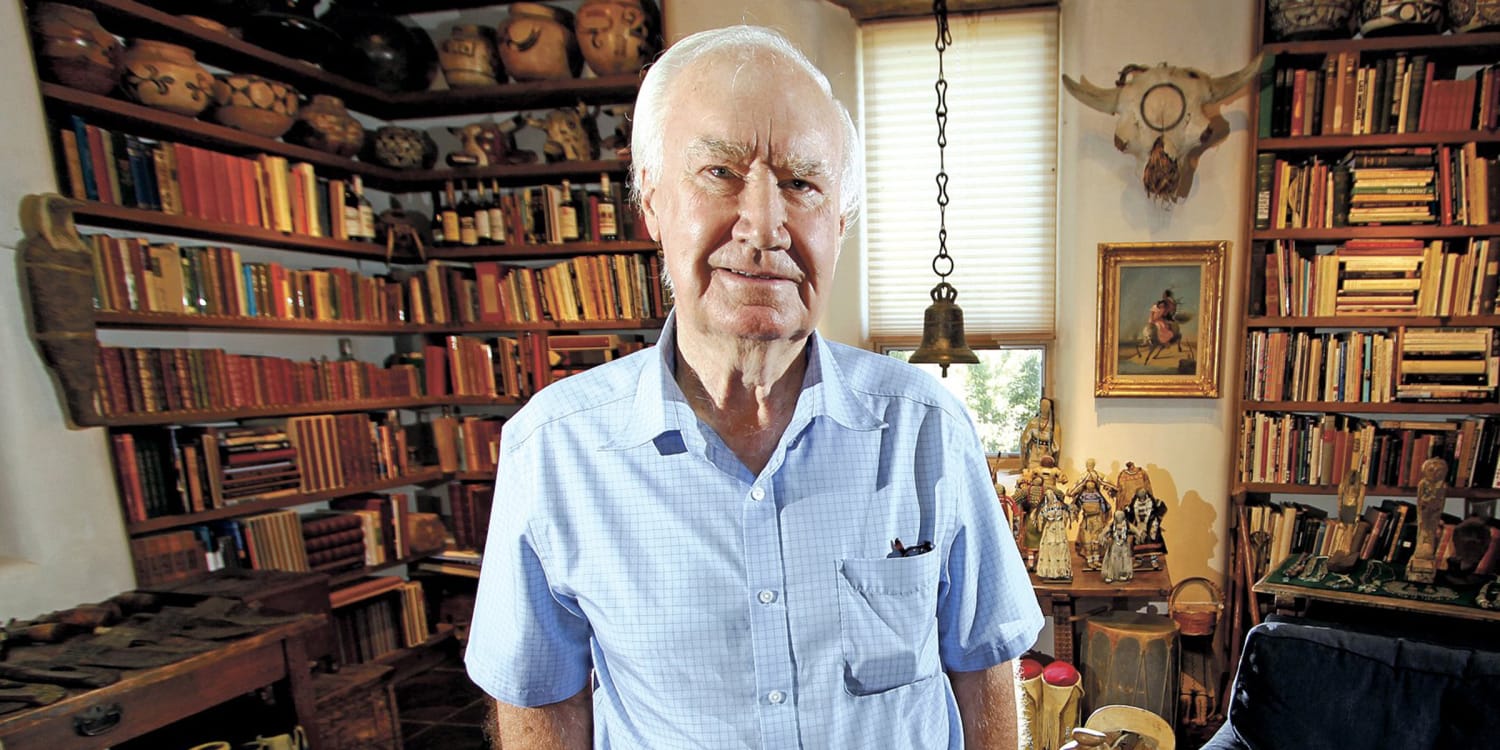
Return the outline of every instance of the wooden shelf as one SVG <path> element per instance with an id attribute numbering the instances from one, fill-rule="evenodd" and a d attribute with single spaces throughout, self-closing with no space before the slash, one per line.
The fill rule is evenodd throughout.
<path id="1" fill-rule="evenodd" d="M 74 212 L 78 224 L 82 225 L 156 232 L 178 236 L 247 244 L 264 247 L 356 258 L 386 260 L 386 248 L 381 244 L 340 240 L 285 233 L 263 228 L 213 222 L 191 217 L 147 210 L 121 207 L 93 201 L 76 201 Z M 396 255 L 396 261 L 410 262 L 415 259 Z"/>
<path id="2" fill-rule="evenodd" d="M 411 324 L 343 321 L 292 320 L 272 318 L 177 313 L 96 311 L 94 315 L 95 326 L 102 327 L 128 329 L 204 330 L 356 335 L 401 335 L 421 332 L 419 328 Z"/>
<path id="3" fill-rule="evenodd" d="M 387 115 L 386 119 L 417 118 L 527 110 L 574 106 L 580 102 L 591 105 L 620 103 L 633 101 L 640 83 L 641 74 L 623 74 L 610 76 L 502 84 L 491 86 L 387 94 L 379 106 Z"/>
<path id="4" fill-rule="evenodd" d="M 1471 226 L 1415 225 L 1394 225 L 1283 229 L 1257 229 L 1252 232 L 1252 240 L 1333 241 L 1352 239 L 1371 239 L 1388 238 L 1411 239 L 1459 239 L 1473 237 L 1500 236 L 1500 225 L 1490 224 Z"/>
<path id="5" fill-rule="evenodd" d="M 220 508 L 201 512 L 164 516 L 127 524 L 127 533 L 134 536 L 195 525 L 210 521 L 239 517 L 272 510 L 284 509 L 366 492 L 372 492 L 414 485 L 424 485 L 441 481 L 447 476 L 437 467 L 425 467 L 407 475 L 364 485 L 356 485 L 337 489 L 242 501 Z"/>
<path id="6" fill-rule="evenodd" d="M 437 247 L 428 249 L 428 258 L 440 260 L 461 260 L 465 261 L 541 259 L 593 254 L 655 252 L 660 248 L 654 241 L 628 240 L 615 241 L 582 241 L 557 244 L 525 244 L 481 245 L 470 247 Z"/>
<path id="7" fill-rule="evenodd" d="M 635 330 L 648 331 L 660 329 L 665 319 L 629 319 L 572 322 L 494 323 L 442 324 L 422 327 L 424 332 L 435 333 L 462 333 L 475 334 L 506 333 L 522 331 L 543 332 L 565 332 L 607 330 Z"/>
<path id="8" fill-rule="evenodd" d="M 1440 35 L 1426 34 L 1403 36 L 1385 36 L 1355 39 L 1319 40 L 1265 43 L 1261 48 L 1266 55 L 1321 55 L 1333 51 L 1381 52 L 1443 50 L 1447 54 L 1473 50 L 1478 60 L 1488 60 L 1493 62 L 1495 49 L 1500 48 L 1500 32 L 1473 33 Z"/>
<path id="9" fill-rule="evenodd" d="M 243 419 L 331 413 L 382 411 L 392 409 L 418 409 L 453 403 L 454 397 L 410 397 L 406 398 L 353 400 L 331 402 L 325 401 L 303 404 L 291 404 L 233 409 L 203 410 L 181 410 L 101 417 L 91 424 L 102 426 L 121 427 L 217 422 Z"/>
<path id="10" fill-rule="evenodd" d="M 389 561 L 375 565 L 337 572 L 329 574 L 330 578 L 329 585 L 333 587 L 341 586 L 358 580 L 371 574 L 408 564 L 424 559 L 426 556 L 410 555 L 400 559 Z"/>
<path id="11" fill-rule="evenodd" d="M 1257 145 L 1258 152 L 1321 151 L 1344 151 L 1359 149 L 1457 144 L 1472 142 L 1481 143 L 1500 143 L 1500 133 L 1474 130 L 1423 132 L 1388 134 L 1320 136 L 1297 136 L 1260 139 Z"/>
<path id="12" fill-rule="evenodd" d="M 1315 495 L 1337 495 L 1339 487 L 1335 485 L 1307 485 L 1276 483 L 1236 483 L 1232 491 L 1238 493 L 1292 494 Z M 1487 488 L 1448 487 L 1446 493 L 1449 498 L 1482 499 L 1500 498 L 1500 489 Z M 1366 488 L 1366 497 L 1415 497 L 1416 488 L 1373 486 Z"/>
<path id="13" fill-rule="evenodd" d="M 1478 327 L 1500 326 L 1500 315 L 1481 315 L 1477 316 L 1251 316 L 1246 319 L 1246 327 L 1252 329 L 1277 328 L 1376 328 L 1409 327 L 1472 326 Z"/>
<path id="14" fill-rule="evenodd" d="M 628 171 L 628 162 L 617 160 L 591 160 L 464 168 L 403 171 L 399 173 L 399 189 L 412 192 L 432 190 L 442 187 L 446 181 L 460 181 L 466 179 L 494 180 L 505 186 L 521 186 L 560 182 L 564 179 L 581 182 L 596 181 L 601 172 L 622 175 Z M 442 250 L 462 249 L 449 247 Z"/>
<path id="15" fill-rule="evenodd" d="M 1500 403 L 1427 402 L 1395 402 L 1381 403 L 1285 401 L 1256 401 L 1247 399 L 1241 403 L 1246 410 L 1263 411 L 1325 413 L 1330 414 L 1415 414 L 1471 416 L 1500 414 Z"/>

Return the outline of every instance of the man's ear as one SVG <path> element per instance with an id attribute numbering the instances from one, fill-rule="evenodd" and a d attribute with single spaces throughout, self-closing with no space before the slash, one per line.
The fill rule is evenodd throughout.
<path id="1" fill-rule="evenodd" d="M 653 241 L 660 242 L 660 220 L 654 206 L 655 187 L 654 182 L 648 181 L 643 172 L 638 172 L 637 176 L 638 184 L 642 185 L 640 204 L 641 213 L 646 225 L 648 233 Z"/>

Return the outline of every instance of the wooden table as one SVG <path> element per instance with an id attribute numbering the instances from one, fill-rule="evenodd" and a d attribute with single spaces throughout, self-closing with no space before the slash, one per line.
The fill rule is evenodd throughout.
<path id="1" fill-rule="evenodd" d="M 291 705 L 308 734 L 311 747 L 321 747 L 314 720 L 315 704 L 304 637 L 326 626 L 323 615 L 309 615 L 284 624 L 270 626 L 257 633 L 161 667 L 123 671 L 120 681 L 102 688 L 72 692 L 58 703 L 0 716 L 0 750 L 103 750 L 203 711 L 258 688 L 272 686 L 283 705 Z"/>
<path id="2" fill-rule="evenodd" d="M 1031 583 L 1044 613 L 1052 618 L 1054 623 L 1055 658 L 1076 664 L 1074 651 L 1077 624 L 1082 618 L 1075 613 L 1077 599 L 1090 597 L 1109 598 L 1113 609 L 1126 609 L 1130 599 L 1165 599 L 1170 596 L 1172 585 L 1165 559 L 1160 570 L 1137 570 L 1129 582 L 1104 583 L 1098 571 L 1083 570 L 1082 559 L 1075 553 L 1073 563 L 1074 578 L 1070 581 L 1041 580 L 1031 573 Z"/>
<path id="3" fill-rule="evenodd" d="M 1255 592 L 1273 595 L 1277 613 L 1300 616 L 1304 615 L 1310 601 L 1323 601 L 1428 615 L 1434 615 L 1495 623 L 1500 622 L 1500 610 L 1457 605 L 1434 601 L 1423 601 L 1351 590 L 1332 590 L 1298 585 L 1281 581 L 1271 581 L 1269 575 L 1256 583 L 1253 588 Z"/>

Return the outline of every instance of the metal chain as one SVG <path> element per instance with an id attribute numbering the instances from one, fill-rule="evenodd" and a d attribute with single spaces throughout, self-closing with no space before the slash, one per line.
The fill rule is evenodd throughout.
<path id="1" fill-rule="evenodd" d="M 940 286 L 947 284 L 946 279 L 954 270 L 954 263 L 947 251 L 946 210 L 949 200 L 947 191 L 948 177 L 945 167 L 946 128 L 948 113 L 946 94 L 948 85 L 944 76 L 943 53 L 952 42 L 948 21 L 946 0 L 934 0 L 933 8 L 937 29 L 935 45 L 938 55 L 938 75 L 935 85 L 937 96 L 937 107 L 935 111 L 938 129 L 937 143 L 939 150 L 939 170 L 936 177 L 937 191 L 937 201 L 940 216 L 939 241 L 938 252 L 932 262 L 932 268 L 940 279 Z"/>

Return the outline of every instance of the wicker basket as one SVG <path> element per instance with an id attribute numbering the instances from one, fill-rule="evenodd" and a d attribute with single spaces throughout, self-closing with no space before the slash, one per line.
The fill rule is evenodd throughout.
<path id="1" fill-rule="evenodd" d="M 400 750 L 401 740 L 395 698 L 389 677 L 392 667 L 359 664 L 347 665 L 336 674 L 319 674 L 314 678 L 317 712 L 316 720 L 321 741 L 318 750 Z"/>
<path id="2" fill-rule="evenodd" d="M 1216 584 L 1204 577 L 1189 577 L 1177 583 L 1173 588 L 1169 596 L 1168 607 L 1170 615 L 1179 626 L 1181 634 L 1191 636 L 1212 635 L 1224 605 L 1222 593 Z M 1212 600 L 1203 602 L 1184 602 L 1179 600 L 1179 595 L 1189 584 L 1200 584 L 1208 589 L 1212 596 Z"/>

